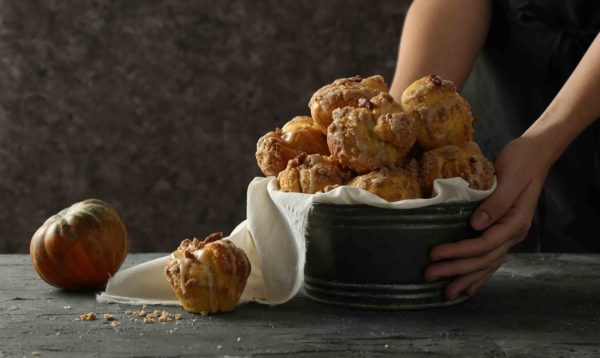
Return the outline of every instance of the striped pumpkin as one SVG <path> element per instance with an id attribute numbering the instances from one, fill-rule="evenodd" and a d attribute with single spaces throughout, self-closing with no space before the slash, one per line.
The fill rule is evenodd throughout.
<path id="1" fill-rule="evenodd" d="M 108 280 L 118 269 L 126 257 L 128 249 L 128 236 L 125 226 L 116 210 L 106 202 L 96 199 L 88 199 L 72 205 L 46 220 L 44 224 L 36 231 L 31 240 L 30 247 L 30 254 L 34 268 L 43 280 L 56 287 L 69 290 L 76 290 L 95 289 L 104 286 Z"/>

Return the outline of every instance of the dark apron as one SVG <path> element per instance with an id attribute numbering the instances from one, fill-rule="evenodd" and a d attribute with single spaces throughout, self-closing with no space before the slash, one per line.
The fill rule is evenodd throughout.
<path id="1" fill-rule="evenodd" d="M 488 39 L 462 92 L 471 104 L 473 113 L 478 119 L 475 130 L 475 138 L 490 159 L 494 159 L 506 143 L 522 134 L 543 112 L 575 68 L 600 29 L 600 0 L 494 0 L 492 22 Z M 600 252 L 600 121 L 596 121 L 573 142 L 552 168 L 548 176 L 528 238 L 516 247 L 512 251 L 579 252 Z M 600 102 L 600 93 L 591 93 L 597 97 Z"/>

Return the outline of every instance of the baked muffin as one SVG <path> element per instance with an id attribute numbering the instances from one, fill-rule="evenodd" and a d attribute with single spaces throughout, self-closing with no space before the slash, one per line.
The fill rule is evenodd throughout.
<path id="1" fill-rule="evenodd" d="M 282 128 L 268 133 L 259 139 L 257 143 L 257 150 L 255 154 L 258 165 L 265 176 L 277 176 L 281 171 L 285 169 L 289 160 L 294 158 L 301 153 L 329 155 L 325 136 L 322 132 L 314 123 L 311 117 L 305 116 L 297 116 L 285 124 Z"/>
<path id="2" fill-rule="evenodd" d="M 364 79 L 359 76 L 338 79 L 316 91 L 311 98 L 308 104 L 311 111 L 311 116 L 323 133 L 327 133 L 327 128 L 332 121 L 332 113 L 335 109 L 349 106 L 354 107 L 358 107 L 358 100 L 362 98 L 370 99 L 381 93 L 388 93 L 388 88 L 382 76 L 376 75 Z"/>
<path id="3" fill-rule="evenodd" d="M 181 304 L 186 311 L 206 315 L 210 313 L 233 311 L 236 307 L 244 289 L 251 270 L 251 265 L 245 253 L 228 240 L 222 240 L 222 233 L 213 233 L 201 242 L 195 238 L 191 240 L 187 239 L 183 240 L 177 250 L 173 252 L 165 268 L 166 276 Z"/>
<path id="4" fill-rule="evenodd" d="M 413 114 L 418 121 L 417 126 L 418 130 L 417 143 L 425 150 L 435 149 L 447 145 L 459 145 L 473 140 L 474 122 L 468 102 L 458 93 L 454 84 L 435 75 L 421 78 L 410 85 L 403 93 L 401 97 L 401 103 L 404 111 Z"/>
<path id="5" fill-rule="evenodd" d="M 376 115 L 382 113 L 379 107 L 375 106 L 371 101 L 361 100 L 361 108 L 346 107 L 334 110 L 333 115 L 333 121 L 328 128 L 327 142 L 332 158 L 341 165 L 349 168 L 360 174 L 364 174 L 385 167 L 392 167 L 401 164 L 404 160 L 406 155 L 415 142 L 417 129 L 414 118 L 402 112 L 390 113 L 385 113 L 376 118 Z"/>
<path id="6" fill-rule="evenodd" d="M 349 173 L 341 168 L 326 156 L 316 154 L 308 155 L 304 153 L 290 161 L 285 170 L 280 173 L 278 177 L 278 184 L 281 191 L 288 192 L 297 192 L 311 194 L 319 192 L 324 192 L 338 185 L 343 185 L 350 177 Z"/>
<path id="7" fill-rule="evenodd" d="M 351 180 L 348 185 L 366 190 L 390 202 L 393 202 L 406 199 L 414 199 L 422 197 L 421 186 L 415 170 L 396 168 L 382 168 L 382 169 L 358 176 Z"/>
<path id="8" fill-rule="evenodd" d="M 422 157 L 420 162 L 419 175 L 422 181 L 423 191 L 425 195 L 430 196 L 433 188 L 433 180 L 438 179 L 460 177 L 467 181 L 470 187 L 477 190 L 486 190 L 492 188 L 495 169 L 493 164 L 488 160 L 484 156 L 476 143 L 472 142 L 468 142 L 458 146 L 450 145 L 438 148 L 425 152 Z"/>

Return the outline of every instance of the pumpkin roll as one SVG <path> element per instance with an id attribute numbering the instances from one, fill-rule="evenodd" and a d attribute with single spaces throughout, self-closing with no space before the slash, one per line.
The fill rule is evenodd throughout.
<path id="1" fill-rule="evenodd" d="M 413 117 L 403 112 L 388 111 L 376 102 L 364 99 L 359 108 L 347 107 L 334 110 L 333 115 L 333 121 L 328 128 L 327 142 L 332 158 L 340 164 L 362 174 L 385 167 L 393 167 L 403 163 L 407 154 L 415 142 L 417 130 L 416 123 Z M 390 108 L 399 108 L 394 106 L 390 104 Z"/>
<path id="2" fill-rule="evenodd" d="M 419 169 L 419 175 L 422 181 L 423 191 L 426 195 L 431 195 L 433 187 L 433 180 L 438 179 L 460 177 L 467 181 L 470 187 L 477 190 L 487 190 L 491 188 L 493 184 L 495 170 L 493 165 L 482 153 L 478 145 L 474 142 L 467 142 L 460 146 L 449 145 L 428 151 L 424 153 L 421 159 Z"/>
<path id="3" fill-rule="evenodd" d="M 311 194 L 319 192 L 325 192 L 334 187 L 345 184 L 350 175 L 349 173 L 341 168 L 335 163 L 331 161 L 329 157 L 317 154 L 308 155 L 304 153 L 289 161 L 285 170 L 280 173 L 278 177 L 278 184 L 281 191 L 288 192 L 297 192 Z"/>
<path id="4" fill-rule="evenodd" d="M 382 168 L 354 178 L 348 184 L 348 185 L 366 190 L 390 202 L 393 202 L 406 199 L 414 199 L 422 197 L 421 185 L 418 179 L 415 162 L 411 168 L 404 169 L 400 168 Z"/>
<path id="5" fill-rule="evenodd" d="M 238 304 L 251 270 L 250 262 L 244 251 L 235 246 L 231 241 L 222 239 L 222 232 L 210 234 L 203 242 L 195 238 L 183 240 L 177 250 L 173 252 L 165 268 L 165 274 L 177 297 L 186 311 L 206 315 L 210 313 L 233 311 Z"/>
<path id="6" fill-rule="evenodd" d="M 257 149 L 255 155 L 258 165 L 265 176 L 277 176 L 281 171 L 285 169 L 289 160 L 294 158 L 301 153 L 329 155 L 329 151 L 326 142 L 326 137 L 316 125 L 311 117 L 305 116 L 297 116 L 288 122 L 280 129 L 268 133 L 259 139 L 257 143 Z"/>
<path id="7" fill-rule="evenodd" d="M 451 81 L 443 79 L 435 75 L 431 75 L 421 78 L 413 83 L 402 93 L 401 102 L 403 109 L 407 112 L 413 114 L 418 121 L 417 143 L 426 150 L 433 149 L 447 145 L 459 145 L 473 140 L 474 120 L 468 103 L 457 91 L 455 86 Z"/>
<path id="8" fill-rule="evenodd" d="M 316 91 L 311 98 L 308 104 L 311 111 L 311 115 L 316 125 L 320 128 L 323 133 L 327 133 L 327 129 L 333 120 L 332 113 L 335 109 L 350 106 L 357 107 L 359 99 L 363 98 L 370 99 L 381 93 L 388 93 L 388 87 L 382 76 L 377 75 L 365 78 L 358 76 L 338 79 Z"/>

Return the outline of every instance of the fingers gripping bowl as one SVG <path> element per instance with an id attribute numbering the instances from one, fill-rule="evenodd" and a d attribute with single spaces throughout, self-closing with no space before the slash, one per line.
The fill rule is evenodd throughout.
<path id="1" fill-rule="evenodd" d="M 469 227 L 469 218 L 481 197 L 448 204 L 436 199 L 444 197 L 434 190 L 436 179 L 463 178 L 471 191 L 490 190 L 494 182 L 494 168 L 473 140 L 474 122 L 468 102 L 460 96 L 451 82 L 432 75 L 415 81 L 402 96 L 402 103 L 397 103 L 387 92 L 387 88 L 380 75 L 364 79 L 359 76 L 337 80 L 318 90 L 309 103 L 315 127 L 320 128 L 325 137 L 318 137 L 320 143 L 326 142 L 328 151 L 305 151 L 287 162 L 286 167 L 278 171 L 260 165 L 269 156 L 282 156 L 277 153 L 269 153 L 259 140 L 257 160 L 265 175 L 276 175 L 280 191 L 310 194 L 329 192 L 333 189 L 368 191 L 384 202 L 405 203 L 413 199 L 412 205 L 394 205 L 390 208 L 365 205 L 343 205 L 313 201 L 306 222 L 307 253 L 305 270 L 305 286 L 308 296 L 318 301 L 352 307 L 376 309 L 409 309 L 449 305 L 462 301 L 464 297 L 448 302 L 443 295 L 444 281 L 428 283 L 424 280 L 425 268 L 432 263 L 428 254 L 434 246 L 474 237 L 476 233 Z M 304 124 L 311 126 L 306 118 Z"/>

